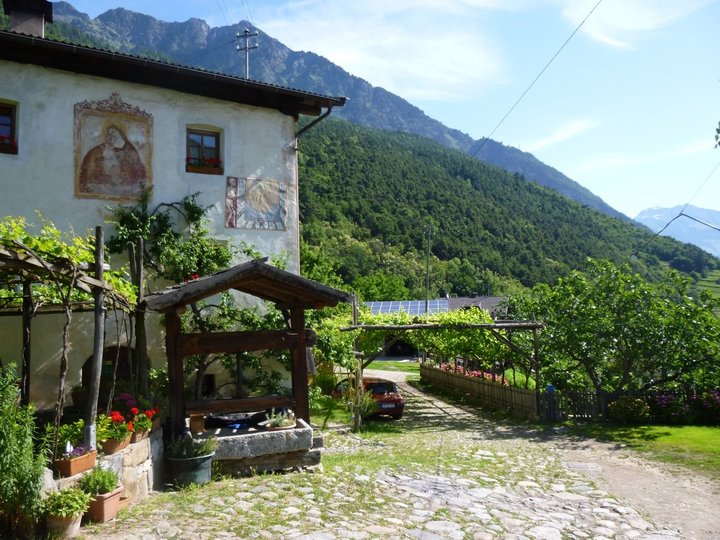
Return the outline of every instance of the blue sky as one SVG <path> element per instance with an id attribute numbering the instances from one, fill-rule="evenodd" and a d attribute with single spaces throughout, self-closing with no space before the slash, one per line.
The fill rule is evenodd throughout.
<path id="1" fill-rule="evenodd" d="M 720 149 L 714 149 L 714 133 L 720 119 L 720 58 L 717 53 L 717 30 L 720 19 L 720 0 L 602 0 L 582 27 L 491 138 L 529 152 L 591 190 L 615 208 L 633 217 L 645 208 L 686 204 L 720 210 L 720 167 Z M 310 51 L 324 56 L 347 71 L 408 100 L 430 116 L 477 139 L 489 134 L 599 0 L 319 0 L 76 0 L 70 4 L 93 17 L 118 6 L 169 21 L 184 21 L 192 17 L 204 19 L 212 26 L 225 26 L 245 19 L 294 50 Z"/>

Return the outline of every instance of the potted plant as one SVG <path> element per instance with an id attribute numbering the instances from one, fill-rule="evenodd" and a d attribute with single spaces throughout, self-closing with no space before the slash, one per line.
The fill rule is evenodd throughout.
<path id="1" fill-rule="evenodd" d="M 258 423 L 268 429 L 288 429 L 296 426 L 296 420 L 294 412 L 290 409 L 282 410 L 278 412 L 273 408 L 265 421 Z"/>
<path id="2" fill-rule="evenodd" d="M 96 440 L 100 443 L 105 454 L 113 454 L 123 449 L 129 444 L 131 436 L 131 430 L 123 415 L 117 411 L 111 411 L 110 415 L 99 415 L 96 426 Z"/>
<path id="3" fill-rule="evenodd" d="M 90 495 L 92 499 L 87 510 L 86 515 L 89 520 L 95 522 L 105 522 L 115 518 L 119 509 L 120 497 L 124 488 L 119 485 L 118 476 L 116 472 L 111 469 L 107 469 L 100 466 L 96 466 L 79 480 L 78 486 L 81 490 Z"/>
<path id="4" fill-rule="evenodd" d="M 44 508 L 46 519 L 46 525 L 49 535 L 61 538 L 74 538 L 78 535 L 81 521 L 83 514 L 88 508 L 90 501 L 90 495 L 77 488 L 69 488 L 51 493 L 44 501 Z"/>
<path id="5" fill-rule="evenodd" d="M 54 427 L 51 423 L 46 426 L 45 443 L 48 447 L 57 449 L 52 452 L 55 469 L 61 477 L 70 477 L 92 468 L 95 464 L 97 451 L 82 444 L 84 424 L 84 420 L 80 419 L 73 423 L 59 425 L 56 438 L 54 434 Z M 57 446 L 50 444 L 50 442 L 56 440 Z"/>
<path id="6" fill-rule="evenodd" d="M 68 442 L 64 452 L 57 458 L 53 462 L 56 470 L 61 477 L 70 477 L 81 473 L 94 467 L 96 462 L 97 451 L 82 445 L 74 446 Z"/>
<path id="7" fill-rule="evenodd" d="M 155 414 L 154 409 L 149 409 L 142 412 L 137 407 L 133 407 L 130 411 L 132 418 L 129 424 L 132 431 L 131 443 L 135 443 L 147 437 L 153 427 L 153 423 L 152 419 Z"/>
<path id="8" fill-rule="evenodd" d="M 194 439 L 188 435 L 175 440 L 168 445 L 166 455 L 168 467 L 169 482 L 173 485 L 179 487 L 184 487 L 193 483 L 198 484 L 209 483 L 211 479 L 212 461 L 217 445 L 217 439 L 213 437 Z"/>

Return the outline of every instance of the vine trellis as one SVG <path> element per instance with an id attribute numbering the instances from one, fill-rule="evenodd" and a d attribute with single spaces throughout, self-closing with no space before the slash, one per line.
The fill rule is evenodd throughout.
<path id="1" fill-rule="evenodd" d="M 58 392 L 55 408 L 55 433 L 61 420 L 65 401 L 65 387 L 68 365 L 69 334 L 73 311 L 87 311 L 91 304 L 102 317 L 108 307 L 116 312 L 131 313 L 135 306 L 136 295 L 132 285 L 117 271 L 103 275 L 104 263 L 104 247 L 102 243 L 102 234 L 96 235 L 96 241 L 72 236 L 66 238 L 51 224 L 45 221 L 39 233 L 33 234 L 27 231 L 25 219 L 16 217 L 7 217 L 0 220 L 0 315 L 22 315 L 22 363 L 20 385 L 22 405 L 28 405 L 30 398 L 31 350 L 31 321 L 45 305 L 41 313 L 62 313 L 65 317 L 63 328 Z M 94 358 L 98 375 L 101 358 Z M 94 268 L 95 273 L 101 280 L 87 273 Z M 97 298 L 101 299 L 101 309 L 97 309 Z M 103 293 L 93 298 L 98 290 Z"/>

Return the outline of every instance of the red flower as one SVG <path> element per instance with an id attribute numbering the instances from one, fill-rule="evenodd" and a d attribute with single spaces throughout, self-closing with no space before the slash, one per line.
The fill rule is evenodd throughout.
<path id="1" fill-rule="evenodd" d="M 134 430 L 133 422 L 128 422 L 128 428 L 130 432 L 133 432 Z"/>
<path id="2" fill-rule="evenodd" d="M 120 412 L 116 411 L 111 411 L 110 416 L 112 422 L 117 423 L 124 422 L 125 420 L 123 416 Z"/>
<path id="3" fill-rule="evenodd" d="M 139 413 L 139 409 L 136 407 L 134 407 L 130 409 L 130 411 L 133 416 L 138 414 Z"/>
<path id="4" fill-rule="evenodd" d="M 153 417 L 156 413 L 156 411 L 152 409 L 144 411 L 144 413 L 148 418 L 148 419 L 152 420 Z"/>

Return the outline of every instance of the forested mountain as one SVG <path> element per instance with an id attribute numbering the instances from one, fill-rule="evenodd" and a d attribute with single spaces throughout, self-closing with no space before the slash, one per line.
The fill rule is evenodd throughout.
<path id="1" fill-rule="evenodd" d="M 354 123 L 383 130 L 417 134 L 434 140 L 447 147 L 457 149 L 514 173 L 519 173 L 529 180 L 546 186 L 585 205 L 620 219 L 630 220 L 581 185 L 527 153 L 491 140 L 482 146 L 465 133 L 446 127 L 400 97 L 350 74 L 337 65 L 314 53 L 294 51 L 244 20 L 233 26 L 210 28 L 204 20 L 193 18 L 181 23 L 160 21 L 150 16 L 119 8 L 110 10 L 94 19 L 79 12 L 66 2 L 54 2 L 55 35 L 80 31 L 91 37 L 95 47 L 99 41 L 114 50 L 166 59 L 182 64 L 242 76 L 245 70 L 244 57 L 235 50 L 235 34 L 247 28 L 257 31 L 259 47 L 251 55 L 250 77 L 256 80 L 326 94 L 349 97 L 348 104 L 332 113 Z"/>
<path id="2" fill-rule="evenodd" d="M 720 225 L 720 212 L 714 210 L 704 209 L 693 206 L 682 207 L 678 206 L 671 208 L 652 208 L 644 210 L 635 218 L 636 221 L 648 227 L 654 232 L 660 231 L 666 224 L 671 223 L 661 234 L 668 236 L 683 242 L 691 243 L 716 256 L 720 256 L 720 233 L 717 229 Z M 681 210 L 684 215 L 679 217 Z"/>
<path id="3" fill-rule="evenodd" d="M 300 139 L 301 215 L 304 239 L 310 245 L 319 246 L 327 257 L 338 262 L 341 275 L 349 284 L 359 280 L 361 291 L 374 271 L 401 282 L 411 297 L 424 297 L 425 251 L 429 226 L 431 232 L 432 294 L 504 292 L 512 278 L 525 285 L 552 281 L 572 269 L 584 267 L 587 257 L 630 263 L 649 278 L 657 277 L 667 265 L 689 272 L 703 273 L 716 267 L 719 261 L 698 248 L 663 237 L 654 237 L 647 229 L 611 218 L 493 166 L 485 164 L 426 139 L 406 134 L 389 134 L 330 118 L 311 129 Z"/>

